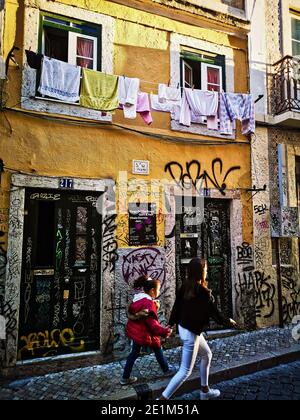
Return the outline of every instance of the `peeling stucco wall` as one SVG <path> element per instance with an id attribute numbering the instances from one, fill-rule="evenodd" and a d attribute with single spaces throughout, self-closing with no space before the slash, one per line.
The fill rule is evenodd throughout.
<path id="1" fill-rule="evenodd" d="M 99 114 L 67 105 L 27 99 L 35 93 L 35 74 L 26 64 L 24 49 L 29 48 L 36 51 L 38 44 L 38 27 L 39 9 L 74 17 L 103 25 L 104 33 L 103 70 L 110 73 L 139 77 L 143 80 L 142 89 L 149 93 L 156 88 L 159 82 L 168 83 L 169 79 L 179 80 L 178 58 L 181 44 L 226 55 L 228 76 L 227 81 L 229 91 L 238 90 L 245 93 L 248 89 L 247 45 L 243 28 L 239 37 L 207 21 L 206 26 L 192 25 L 103 0 L 99 2 L 80 0 L 74 5 L 72 0 L 53 2 L 42 0 L 27 0 L 23 9 L 16 0 L 10 0 L 10 29 L 6 39 L 5 49 L 9 50 L 17 38 L 24 48 L 17 54 L 17 60 L 24 65 L 21 72 L 10 65 L 9 90 L 9 107 L 20 101 L 20 93 L 22 89 L 23 110 L 39 111 L 38 115 L 23 114 L 18 110 L 6 112 L 7 120 L 1 114 L 0 135 L 0 155 L 7 166 L 42 178 L 35 185 L 43 185 L 43 177 L 75 177 L 97 182 L 104 180 L 108 189 L 105 196 L 106 209 L 102 231 L 104 240 L 102 257 L 103 269 L 101 300 L 101 335 L 100 350 L 105 354 L 126 351 L 128 343 L 124 333 L 127 306 L 132 297 L 132 261 L 141 261 L 142 268 L 159 275 L 163 283 L 163 296 L 160 317 L 163 323 L 167 322 L 176 293 L 175 256 L 175 205 L 174 190 L 166 188 L 158 198 L 152 191 L 147 197 L 161 209 L 165 193 L 171 205 L 170 213 L 165 216 L 158 214 L 158 241 L 156 246 L 133 248 L 128 246 L 128 215 L 121 216 L 117 219 L 114 212 L 119 190 L 114 191 L 113 186 L 118 181 L 119 171 L 127 171 L 131 175 L 133 159 L 147 160 L 151 163 L 149 176 L 135 178 L 148 182 L 152 179 L 172 181 L 172 177 L 165 172 L 165 166 L 173 160 L 185 169 L 194 161 L 202 174 L 209 174 L 208 186 L 213 198 L 224 199 L 215 184 L 222 185 L 227 172 L 231 168 L 241 166 L 226 178 L 226 199 L 231 200 L 232 287 L 235 313 L 240 321 L 248 327 L 256 323 L 252 308 L 245 310 L 242 303 L 243 297 L 238 287 L 238 277 L 241 267 L 238 263 L 238 253 L 245 242 L 252 245 L 251 204 L 247 190 L 251 186 L 250 147 L 246 138 L 237 133 L 238 144 L 231 143 L 224 146 L 198 145 L 191 140 L 207 139 L 209 135 L 196 136 L 190 133 L 175 133 L 178 138 L 175 142 L 145 136 L 110 125 L 78 126 L 46 118 L 55 114 L 96 119 L 100 118 Z M 13 323 L 17 318 L 18 306 L 21 256 L 19 247 L 22 242 L 22 219 L 20 214 L 24 197 L 10 193 L 11 183 L 11 173 L 6 170 L 1 179 L 1 211 L 3 229 L 8 230 L 8 211 L 10 206 L 15 205 L 10 217 L 18 223 L 11 222 L 8 256 L 9 264 L 1 269 L 7 270 L 6 302 L 11 305 Z M 132 122 L 124 119 L 121 112 L 117 111 L 113 117 L 113 121 L 132 128 L 159 134 L 175 135 L 170 129 L 170 117 L 154 112 L 154 124 L 147 129 L 140 117 Z M 11 365 L 15 364 L 17 323 L 13 325 L 10 349 L 6 356 L 6 364 Z M 127 204 L 131 197 L 127 195 L 123 197 L 123 204 Z M 175 176 L 179 184 L 182 179 L 180 173 Z M 235 27 L 237 31 L 242 24 L 238 22 Z M 193 178 L 195 174 L 191 171 L 188 175 Z M 216 158 L 221 166 L 215 165 Z M 18 207 L 12 200 L 17 199 Z"/>

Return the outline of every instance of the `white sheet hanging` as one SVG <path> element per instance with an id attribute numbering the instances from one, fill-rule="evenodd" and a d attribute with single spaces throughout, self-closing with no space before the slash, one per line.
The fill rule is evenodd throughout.
<path id="1" fill-rule="evenodd" d="M 38 90 L 41 94 L 64 101 L 71 102 L 75 102 L 79 101 L 80 77 L 81 71 L 81 67 L 72 65 L 55 59 L 51 59 L 45 56 L 43 60 L 41 77 L 39 89 Z"/>

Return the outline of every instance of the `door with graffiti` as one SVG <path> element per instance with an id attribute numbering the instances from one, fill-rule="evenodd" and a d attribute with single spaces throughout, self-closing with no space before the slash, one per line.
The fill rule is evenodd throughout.
<path id="1" fill-rule="evenodd" d="M 27 189 L 25 200 L 23 254 L 18 351 L 18 359 L 22 360 L 95 350 L 99 349 L 100 279 L 101 222 L 101 218 L 96 209 L 96 203 L 101 193 L 79 192 L 55 190 Z"/>
<path id="2" fill-rule="evenodd" d="M 223 314 L 232 317 L 233 308 L 232 303 L 231 270 L 231 253 L 230 230 L 230 209 L 229 200 L 223 200 L 205 199 L 204 214 L 202 210 L 195 207 L 182 207 L 180 216 L 177 217 L 176 232 L 177 289 L 179 288 L 186 277 L 188 264 L 191 259 L 196 257 L 205 258 L 208 262 L 208 278 L 209 288 L 212 289 L 218 308 Z M 212 330 L 219 327 L 212 322 L 210 326 Z"/>
<path id="3" fill-rule="evenodd" d="M 205 205 L 205 213 L 204 222 L 202 225 L 202 257 L 208 261 L 208 281 L 209 287 L 212 291 L 218 308 L 224 316 L 232 317 L 233 313 L 231 275 L 231 252 L 230 229 L 230 200 L 221 200 L 207 199 Z"/>

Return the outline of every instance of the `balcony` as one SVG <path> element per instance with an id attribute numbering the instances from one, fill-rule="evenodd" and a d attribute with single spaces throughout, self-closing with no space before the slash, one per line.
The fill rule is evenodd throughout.
<path id="1" fill-rule="evenodd" d="M 274 117 L 275 124 L 293 127 L 300 127 L 300 59 L 291 56 L 287 56 L 282 59 L 273 65 L 272 83 L 271 106 L 271 110 Z"/>

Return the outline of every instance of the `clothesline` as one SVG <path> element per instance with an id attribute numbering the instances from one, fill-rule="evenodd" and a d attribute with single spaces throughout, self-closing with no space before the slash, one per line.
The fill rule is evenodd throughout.
<path id="1" fill-rule="evenodd" d="M 177 85 L 172 85 L 170 79 L 169 79 L 168 83 L 163 83 L 169 87 L 171 87 L 179 89 L 182 91 L 188 87 L 185 86 L 180 86 L 180 83 L 177 83 Z M 157 87 L 163 82 L 155 82 L 142 79 L 138 79 L 140 80 L 140 82 L 152 85 Z M 39 59 L 44 56 L 42 54 L 38 54 L 34 53 L 30 50 L 26 50 L 30 53 L 40 57 Z M 124 75 L 114 75 L 117 77 L 130 77 L 123 74 Z M 110 73 L 102 72 L 103 73 L 108 75 L 112 75 Z M 246 94 L 250 94 L 250 92 L 248 90 L 247 92 L 243 92 Z M 222 88 L 220 93 L 224 93 L 224 91 Z M 194 86 L 190 86 L 190 88 L 194 89 Z M 147 93 L 151 93 L 153 92 L 149 92 Z"/>
<path id="2" fill-rule="evenodd" d="M 128 77 L 124 75 L 116 75 L 77 66 L 39 54 L 33 57 L 34 61 L 28 64 L 40 65 L 42 69 L 38 91 L 43 95 L 74 103 L 79 102 L 81 106 L 103 112 L 112 112 L 117 109 L 123 109 L 124 117 L 128 119 L 135 119 L 138 112 L 149 126 L 152 122 L 151 110 L 170 113 L 172 120 L 177 121 L 182 125 L 190 127 L 192 123 L 197 124 L 206 124 L 209 130 L 218 131 L 222 134 L 232 135 L 236 128 L 236 120 L 240 120 L 242 124 L 242 134 L 255 133 L 255 117 L 253 96 L 249 94 L 242 94 L 203 90 L 191 88 L 180 87 L 179 83 L 175 86 L 170 86 L 171 80 L 169 78 L 168 84 L 158 83 L 137 78 Z M 141 83 L 157 86 L 158 94 L 149 93 L 141 91 Z"/>

